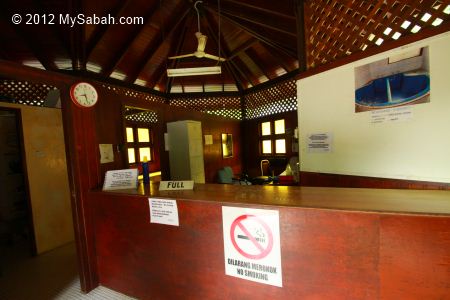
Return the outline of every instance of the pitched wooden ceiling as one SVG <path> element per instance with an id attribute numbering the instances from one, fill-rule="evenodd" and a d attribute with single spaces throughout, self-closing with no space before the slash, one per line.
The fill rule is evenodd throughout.
<path id="1" fill-rule="evenodd" d="M 438 26 L 449 23 L 450 0 L 431 1 L 427 0 L 376 0 L 366 1 L 344 0 L 321 0 L 313 1 L 291 0 L 203 0 L 198 6 L 200 25 L 193 0 L 1 0 L 0 5 L 0 58 L 53 71 L 64 72 L 129 85 L 135 85 L 166 93 L 183 92 L 236 91 L 240 92 L 284 75 L 331 62 L 342 57 L 380 45 L 387 40 L 399 39 L 429 27 Z M 214 75 L 167 78 L 166 69 L 217 65 L 216 61 L 204 58 L 191 57 L 171 60 L 167 57 L 194 52 L 197 48 L 197 40 L 195 36 L 199 24 L 202 33 L 208 37 L 205 52 L 226 58 L 221 64 L 222 74 Z M 61 24 L 60 15 L 64 18 L 68 13 L 72 18 L 82 13 L 85 21 L 89 17 L 114 17 L 116 21 L 121 17 L 139 17 L 134 24 L 125 25 L 115 24 Z M 16 26 L 11 22 L 13 14 L 21 14 L 22 23 Z M 33 14 L 31 21 L 27 14 Z"/>

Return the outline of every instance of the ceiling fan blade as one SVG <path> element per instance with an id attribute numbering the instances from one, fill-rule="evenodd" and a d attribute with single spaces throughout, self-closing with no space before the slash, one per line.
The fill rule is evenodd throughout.
<path id="1" fill-rule="evenodd" d="M 200 52 L 204 52 L 206 45 L 207 40 L 207 36 L 202 34 L 201 32 L 196 32 L 195 36 L 197 37 L 198 43 L 197 51 Z"/>
<path id="2" fill-rule="evenodd" d="M 204 56 L 206 58 L 207 58 L 219 61 L 226 61 L 226 59 L 224 58 L 209 54 L 205 53 Z"/>
<path id="3" fill-rule="evenodd" d="M 190 57 L 194 56 L 194 53 L 190 53 L 192 54 L 187 54 L 175 56 L 168 57 L 168 59 L 177 59 L 181 58 Z"/>

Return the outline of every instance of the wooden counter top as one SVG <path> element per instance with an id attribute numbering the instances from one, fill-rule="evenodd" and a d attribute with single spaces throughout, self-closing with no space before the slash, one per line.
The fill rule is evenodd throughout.
<path id="1" fill-rule="evenodd" d="M 348 188 L 302 187 L 273 186 L 269 185 L 259 186 L 249 186 L 214 184 L 195 184 L 194 190 L 180 191 L 158 191 L 159 182 L 152 182 L 148 185 L 140 185 L 137 190 L 95 191 L 104 193 L 123 194 L 136 196 L 157 197 L 182 200 L 194 200 L 220 202 L 249 205 L 262 205 L 296 207 L 330 209 L 339 210 L 393 213 L 450 215 L 450 191 L 428 190 L 370 189 Z"/>

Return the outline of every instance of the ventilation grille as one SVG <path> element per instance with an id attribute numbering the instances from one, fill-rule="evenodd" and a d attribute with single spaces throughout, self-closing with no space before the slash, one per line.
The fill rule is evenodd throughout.
<path id="1" fill-rule="evenodd" d="M 242 120 L 241 101 L 239 96 L 230 96 L 228 97 L 220 96 L 218 97 L 201 97 L 195 98 L 191 97 L 187 98 L 187 97 L 172 98 L 170 101 L 170 105 L 181 107 L 219 116 L 240 120 Z"/>
<path id="2" fill-rule="evenodd" d="M 297 101 L 296 80 L 289 80 L 256 92 L 251 93 L 245 96 L 246 104 L 246 119 L 252 119 L 259 118 L 265 116 L 291 111 L 297 110 Z"/>
<path id="3" fill-rule="evenodd" d="M 0 80 L 0 101 L 7 102 L 16 103 L 25 105 L 36 106 L 43 106 L 43 104 L 49 91 L 57 88 L 46 84 L 41 84 L 31 83 L 26 81 L 6 80 Z"/>
<path id="4" fill-rule="evenodd" d="M 378 46 L 389 40 L 396 40 L 415 33 L 427 27 L 438 26 L 450 20 L 450 0 L 435 1 L 427 0 L 376 1 L 336 0 L 319 0 L 317 1 L 307 1 L 305 7 L 307 37 L 308 67 L 315 67 L 348 55 Z"/>
<path id="5" fill-rule="evenodd" d="M 160 96 L 152 94 L 135 91 L 129 89 L 118 87 L 117 87 L 104 84 L 102 86 L 107 89 L 112 91 L 119 95 L 125 96 L 127 97 L 131 97 L 148 101 L 152 102 L 163 103 L 165 102 L 165 97 Z"/>
<path id="6" fill-rule="evenodd" d="M 139 112 L 134 112 L 134 110 L 127 107 L 125 109 L 125 119 L 128 121 L 143 123 L 157 123 L 158 121 L 158 116 L 156 112 L 148 110 Z"/>

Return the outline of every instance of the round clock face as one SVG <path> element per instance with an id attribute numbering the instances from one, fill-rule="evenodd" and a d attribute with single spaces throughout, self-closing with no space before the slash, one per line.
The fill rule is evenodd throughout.
<path id="1" fill-rule="evenodd" d="M 84 82 L 80 82 L 75 84 L 71 87 L 70 94 L 71 98 L 74 102 L 77 105 L 81 107 L 91 107 L 95 105 L 98 99 L 98 95 L 96 90 L 95 87 L 88 83 Z"/>

